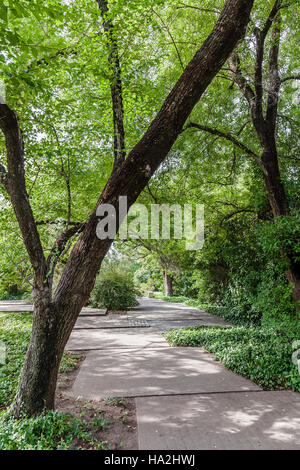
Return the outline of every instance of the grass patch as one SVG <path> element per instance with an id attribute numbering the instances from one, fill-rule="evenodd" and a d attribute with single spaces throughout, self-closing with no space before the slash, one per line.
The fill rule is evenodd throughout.
<path id="1" fill-rule="evenodd" d="M 300 329 L 288 330 L 272 328 L 235 326 L 230 328 L 218 327 L 193 327 L 184 329 L 170 330 L 165 335 L 168 342 L 174 346 L 203 346 L 208 351 L 214 354 L 215 358 L 220 361 L 229 369 L 251 380 L 264 389 L 289 389 L 300 392 L 300 378 L 297 367 L 292 361 L 293 348 L 292 343 L 300 338 Z"/>

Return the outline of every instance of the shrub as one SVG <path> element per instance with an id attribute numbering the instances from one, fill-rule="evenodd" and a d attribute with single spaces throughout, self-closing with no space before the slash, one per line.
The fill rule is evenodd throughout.
<path id="1" fill-rule="evenodd" d="M 282 250 L 293 257 L 294 262 L 300 260 L 300 228 L 298 216 L 279 217 L 271 220 L 251 219 L 244 216 L 230 219 L 221 224 L 217 232 L 207 235 L 204 247 L 195 256 L 194 262 L 191 266 L 192 272 L 193 286 L 196 290 L 199 305 L 208 304 L 214 304 L 217 313 L 224 318 L 234 324 L 272 326 L 283 324 L 296 314 L 295 304 L 292 300 L 292 290 L 287 280 L 286 272 L 288 268 L 288 261 L 282 257 Z M 176 290 L 175 295 L 186 295 L 194 297 L 194 294 L 185 294 L 182 289 Z"/>
<path id="2" fill-rule="evenodd" d="M 133 278 L 128 272 L 123 272 L 118 269 L 111 269 L 102 273 L 101 274 L 101 278 L 97 279 L 90 298 L 90 306 L 97 308 L 106 308 L 109 310 L 125 310 L 138 304 L 137 303 L 136 297 L 138 293 L 134 283 Z"/>

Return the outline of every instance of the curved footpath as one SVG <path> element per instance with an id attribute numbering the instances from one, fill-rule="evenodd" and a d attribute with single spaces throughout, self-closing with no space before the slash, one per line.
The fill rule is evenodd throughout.
<path id="1" fill-rule="evenodd" d="M 263 391 L 255 384 L 228 370 L 202 348 L 172 347 L 164 340 L 163 332 L 173 328 L 201 325 L 231 326 L 220 318 L 200 310 L 176 303 L 169 303 L 156 299 L 142 298 L 139 306 L 124 315 L 113 314 L 102 317 L 96 313 L 91 315 L 80 315 L 67 346 L 68 350 L 86 350 L 87 355 L 72 388 L 73 396 L 88 399 L 97 399 L 110 396 L 132 397 L 136 399 L 139 448 L 147 450 L 242 449 L 297 449 L 300 445 L 300 394 L 287 391 Z"/>

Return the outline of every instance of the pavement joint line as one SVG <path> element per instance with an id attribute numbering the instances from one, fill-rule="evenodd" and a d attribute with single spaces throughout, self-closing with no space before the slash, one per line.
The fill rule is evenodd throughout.
<path id="1" fill-rule="evenodd" d="M 106 314 L 94 314 L 96 313 L 92 314 L 80 313 L 78 317 L 78 318 L 89 317 L 104 317 L 108 315 Z"/>
<path id="2" fill-rule="evenodd" d="M 235 390 L 221 391 L 199 392 L 173 393 L 160 394 L 138 395 L 112 395 L 116 398 L 132 398 L 136 399 L 141 398 L 155 398 L 172 397 L 183 396 L 181 397 L 188 396 L 210 395 L 233 394 L 237 394 L 260 393 L 265 392 L 269 393 L 288 392 L 294 393 L 289 390 L 269 390 L 257 389 L 258 390 L 251 389 L 248 390 Z"/>
<path id="3" fill-rule="evenodd" d="M 86 347 L 73 349 L 69 348 L 65 350 L 69 352 L 84 351 L 88 351 L 86 352 L 93 351 L 113 351 L 111 350 L 119 351 L 120 349 L 125 350 L 131 351 L 132 353 L 132 350 L 139 351 L 163 349 L 163 350 L 168 348 L 168 346 L 160 347 L 162 346 L 154 347 L 149 347 L 145 346 L 144 348 L 139 348 L 135 346 L 130 347 L 126 346 L 122 347 L 122 346 L 118 347 L 114 347 L 96 348 L 90 348 L 90 349 Z"/>
<path id="4" fill-rule="evenodd" d="M 94 330 L 111 329 L 124 329 L 143 328 L 149 328 L 150 326 L 151 325 L 146 325 L 140 326 L 134 325 L 136 326 L 113 326 L 95 327 L 74 327 L 73 330 Z"/>
<path id="5" fill-rule="evenodd" d="M 208 395 L 225 394 L 229 394 L 236 393 L 234 394 L 243 393 L 241 394 L 268 392 L 268 393 L 273 392 L 275 393 L 280 392 L 286 392 L 290 390 L 266 390 L 260 389 L 256 390 L 252 389 L 250 390 L 237 390 L 221 391 L 201 392 L 197 392 L 175 393 L 160 394 L 138 395 L 125 395 L 127 396 L 122 395 L 120 396 L 116 395 L 116 398 L 122 398 L 120 397 L 131 398 L 152 398 L 182 396 L 187 396 Z"/>

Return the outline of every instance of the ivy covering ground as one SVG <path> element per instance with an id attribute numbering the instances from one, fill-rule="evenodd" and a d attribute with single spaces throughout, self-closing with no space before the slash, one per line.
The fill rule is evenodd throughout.
<path id="1" fill-rule="evenodd" d="M 229 369 L 251 380 L 264 389 L 274 390 L 279 389 L 290 389 L 300 392 L 300 376 L 296 365 L 292 363 L 293 342 L 300 338 L 300 327 L 289 330 L 261 327 L 235 326 L 233 327 L 195 327 L 175 330 L 171 330 L 165 334 L 167 341 L 174 346 L 202 346 L 211 353 Z"/>
<path id="2" fill-rule="evenodd" d="M 103 449 L 103 444 L 100 442 L 94 442 L 89 424 L 82 420 L 75 418 L 70 415 L 59 413 L 54 411 L 50 411 L 38 417 L 32 418 L 25 418 L 21 420 L 16 420 L 7 413 L 0 416 L 0 446 L 1 450 L 69 450 L 75 448 L 79 450 L 76 444 L 79 441 L 85 443 L 89 446 L 93 445 L 93 449 L 98 450 Z"/>

